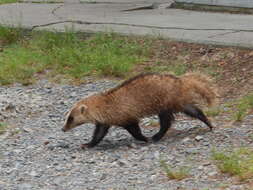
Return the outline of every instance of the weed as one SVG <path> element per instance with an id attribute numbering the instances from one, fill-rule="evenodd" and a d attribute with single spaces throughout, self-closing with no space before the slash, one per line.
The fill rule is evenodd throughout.
<path id="1" fill-rule="evenodd" d="M 7 129 L 7 125 L 4 123 L 0 122 L 0 135 L 5 133 Z"/>
<path id="2" fill-rule="evenodd" d="M 16 28 L 12 27 L 8 27 L 0 25 L 0 45 L 2 44 L 4 45 L 14 43 L 21 39 L 23 34 L 23 32 L 21 28 L 21 27 Z M 1 4 L 1 0 L 0 0 L 0 4 Z"/>
<path id="3" fill-rule="evenodd" d="M 178 169 L 172 169 L 164 160 L 160 160 L 160 165 L 165 172 L 167 177 L 170 179 L 172 179 L 181 180 L 186 178 L 189 177 L 189 168 L 185 167 L 181 167 Z"/>
<path id="4" fill-rule="evenodd" d="M 238 176 L 241 181 L 245 181 L 245 180 L 253 178 L 253 150 L 248 148 L 241 148 L 232 151 L 228 153 L 213 151 L 212 156 L 221 172 L 230 174 L 230 175 L 234 176 Z"/>
<path id="5" fill-rule="evenodd" d="M 236 111 L 234 115 L 234 120 L 237 121 L 242 121 L 245 116 L 247 115 L 249 110 L 252 109 L 253 109 L 253 93 L 250 93 L 239 100 L 236 106 Z"/>
<path id="6" fill-rule="evenodd" d="M 222 108 L 218 107 L 212 107 L 214 108 L 210 108 L 207 110 L 205 112 L 207 116 L 214 117 L 219 115 L 223 112 Z"/>

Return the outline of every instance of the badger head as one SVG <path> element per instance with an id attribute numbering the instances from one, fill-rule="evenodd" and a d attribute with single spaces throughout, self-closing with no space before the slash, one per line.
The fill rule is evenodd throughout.
<path id="1" fill-rule="evenodd" d="M 66 132 L 67 131 L 85 123 L 89 123 L 91 122 L 89 118 L 88 109 L 88 107 L 84 104 L 77 104 L 72 107 L 72 108 L 67 114 L 64 125 L 62 129 L 62 131 Z"/>

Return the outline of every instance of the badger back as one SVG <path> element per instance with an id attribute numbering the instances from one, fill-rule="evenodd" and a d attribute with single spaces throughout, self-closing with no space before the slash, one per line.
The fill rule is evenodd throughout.
<path id="1" fill-rule="evenodd" d="M 120 110 L 119 114 L 123 113 L 124 117 L 128 116 L 130 118 L 135 118 L 135 119 L 150 115 L 159 113 L 163 109 L 167 109 L 167 107 L 172 107 L 177 105 L 178 91 L 180 88 L 180 80 L 172 75 L 148 74 L 140 75 L 127 81 L 126 81 L 117 87 L 108 91 L 104 95 L 110 98 L 114 102 L 115 106 Z"/>

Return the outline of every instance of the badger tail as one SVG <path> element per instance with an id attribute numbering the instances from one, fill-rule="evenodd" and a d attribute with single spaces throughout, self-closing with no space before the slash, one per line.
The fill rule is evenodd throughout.
<path id="1" fill-rule="evenodd" d="M 205 75 L 197 73 L 188 73 L 180 77 L 181 81 L 182 79 L 182 95 L 183 93 L 186 101 L 186 102 L 195 103 L 200 103 L 200 98 L 206 102 L 209 106 L 214 104 L 217 103 L 218 93 L 217 89 L 212 82 L 210 78 Z"/>

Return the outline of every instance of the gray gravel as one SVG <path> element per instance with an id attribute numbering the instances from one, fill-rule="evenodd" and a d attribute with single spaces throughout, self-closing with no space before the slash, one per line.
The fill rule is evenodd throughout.
<path id="1" fill-rule="evenodd" d="M 83 97 L 114 86 L 115 82 L 105 80 L 79 86 L 53 84 L 43 80 L 36 84 L 25 87 L 17 84 L 9 87 L 0 87 L 0 120 L 10 124 L 7 132 L 0 136 L 0 190 L 48 190 L 84 190 L 88 189 L 101 190 L 108 190 L 155 189 L 160 190 L 165 189 L 174 190 L 179 189 L 196 190 L 210 189 L 215 190 L 225 186 L 227 190 L 245 189 L 245 185 L 233 184 L 230 177 L 219 173 L 210 157 L 211 150 L 215 147 L 219 149 L 242 145 L 253 145 L 253 139 L 248 136 L 253 133 L 252 126 L 253 116 L 248 116 L 244 123 L 230 128 L 220 128 L 218 122 L 214 123 L 217 127 L 214 132 L 209 132 L 207 127 L 200 122 L 179 115 L 177 121 L 164 139 L 156 144 L 150 143 L 146 144 L 135 140 L 124 130 L 119 128 L 111 128 L 110 132 L 98 146 L 92 149 L 82 150 L 79 145 L 90 140 L 93 129 L 93 125 L 84 125 L 64 134 L 60 129 L 63 124 L 64 114 L 74 102 Z M 170 180 L 165 176 L 160 164 L 161 158 L 173 167 L 184 166 L 190 167 L 190 177 L 180 181 Z M 142 130 L 146 136 L 152 136 L 158 129 L 145 126 L 157 118 L 145 118 L 142 123 Z"/>

